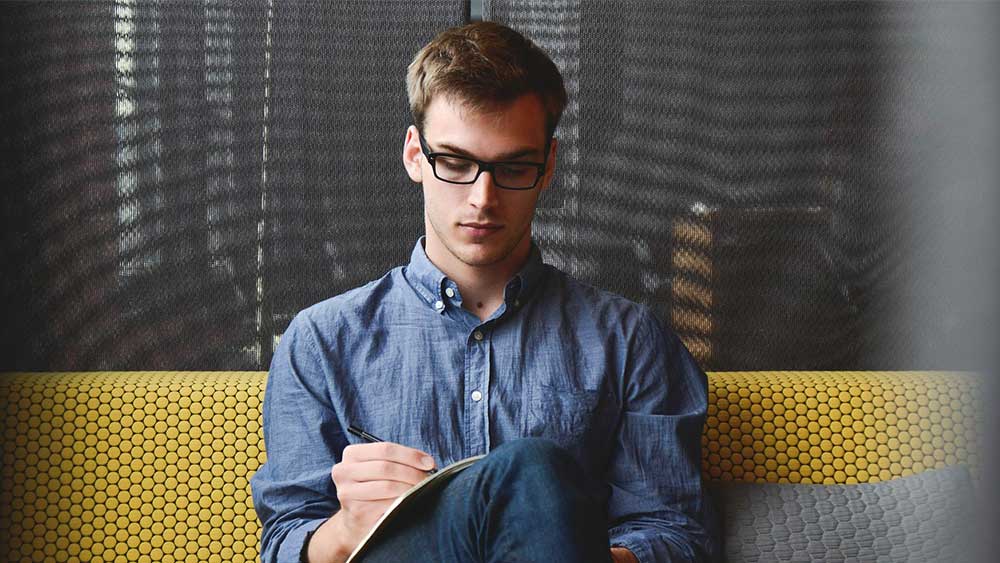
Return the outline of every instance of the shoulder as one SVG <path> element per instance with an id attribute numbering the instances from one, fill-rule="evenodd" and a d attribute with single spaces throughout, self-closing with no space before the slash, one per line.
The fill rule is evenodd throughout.
<path id="1" fill-rule="evenodd" d="M 552 266 L 548 266 L 549 272 L 545 298 L 559 302 L 560 308 L 579 321 L 592 322 L 600 329 L 620 332 L 624 335 L 638 335 L 642 338 L 648 338 L 663 332 L 665 328 L 655 313 L 649 306 L 634 301 L 618 294 L 594 286 L 570 275 Z"/>
<path id="2" fill-rule="evenodd" d="M 381 310 L 395 306 L 403 297 L 408 287 L 401 275 L 401 266 L 389 271 L 383 276 L 364 285 L 352 289 L 314 304 L 300 311 L 290 323 L 288 330 L 304 330 L 316 333 L 317 337 L 335 334 L 344 328 L 349 328 L 366 323 L 379 315 Z"/>
<path id="3" fill-rule="evenodd" d="M 685 384 L 704 386 L 704 375 L 678 337 L 651 307 L 606 290 L 601 289 L 556 270 L 547 283 L 544 298 L 553 306 L 547 309 L 559 325 L 558 331 L 572 334 L 575 342 L 588 344 L 586 348 L 578 351 L 583 354 L 613 354 L 620 369 L 623 385 L 633 386 L 630 395 L 642 394 L 635 389 L 649 389 L 662 384 L 664 372 L 671 381 L 684 380 Z"/>

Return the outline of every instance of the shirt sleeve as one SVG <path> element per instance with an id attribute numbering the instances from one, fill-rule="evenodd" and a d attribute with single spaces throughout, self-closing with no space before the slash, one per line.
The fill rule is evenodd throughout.
<path id="1" fill-rule="evenodd" d="M 253 504 L 262 524 L 260 551 L 262 563 L 299 563 L 307 536 L 340 508 L 330 473 L 333 465 L 339 461 L 347 440 L 329 397 L 327 381 L 330 376 L 327 366 L 331 365 L 319 351 L 314 326 L 303 312 L 292 321 L 284 334 L 274 355 L 269 372 L 263 406 L 263 430 L 267 460 L 251 479 Z"/>
<path id="2" fill-rule="evenodd" d="M 630 344 L 622 386 L 623 413 L 609 471 L 609 533 L 611 545 L 629 548 L 641 563 L 687 561 L 712 561 L 716 556 L 713 509 L 703 493 L 700 474 L 701 436 L 707 408 L 707 378 L 675 334 L 664 328 L 650 311 L 646 308 Z"/>

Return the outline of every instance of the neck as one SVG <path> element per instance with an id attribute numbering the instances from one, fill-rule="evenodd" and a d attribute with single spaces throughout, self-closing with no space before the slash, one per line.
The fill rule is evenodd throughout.
<path id="1" fill-rule="evenodd" d="M 462 296 L 463 308 L 473 313 L 482 320 L 488 319 L 502 302 L 506 285 L 527 261 L 531 251 L 530 236 L 526 237 L 507 257 L 496 263 L 485 265 L 470 265 L 458 259 L 445 248 L 440 247 L 440 242 L 429 237 L 426 238 L 425 251 L 429 260 L 457 285 Z"/>

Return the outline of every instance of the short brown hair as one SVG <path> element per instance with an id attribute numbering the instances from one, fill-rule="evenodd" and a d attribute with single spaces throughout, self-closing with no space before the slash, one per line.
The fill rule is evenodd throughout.
<path id="1" fill-rule="evenodd" d="M 409 66 L 406 81 L 410 106 L 414 122 L 419 129 L 423 129 L 426 110 L 434 96 L 441 94 L 452 96 L 472 110 L 486 110 L 513 101 L 525 94 L 534 93 L 539 96 L 546 115 L 546 128 L 547 138 L 552 136 L 567 102 L 567 97 L 561 74 L 555 64 L 540 48 L 519 33 L 505 26 L 491 22 L 476 22 L 463 26 L 449 29 L 439 34 L 418 52 Z"/>

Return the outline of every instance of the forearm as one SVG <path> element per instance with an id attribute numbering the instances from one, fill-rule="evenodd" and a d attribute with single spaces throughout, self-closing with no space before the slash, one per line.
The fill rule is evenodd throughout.
<path id="1" fill-rule="evenodd" d="M 625 378 L 624 388 L 628 391 L 622 402 L 623 408 L 616 447 L 612 454 L 607 480 L 612 486 L 612 494 L 608 504 L 609 520 L 615 523 L 609 532 L 613 545 L 627 547 L 641 561 L 709 561 L 715 551 L 713 510 L 702 488 L 700 471 L 701 449 L 700 442 L 707 411 L 707 378 L 676 336 L 664 329 L 651 313 L 643 324 L 633 350 L 633 368 Z"/>
<path id="2" fill-rule="evenodd" d="M 345 527 L 342 520 L 342 513 L 338 512 L 319 527 L 312 536 L 307 546 L 307 559 L 309 563 L 343 563 L 350 555 L 361 538 L 354 537 Z"/>

